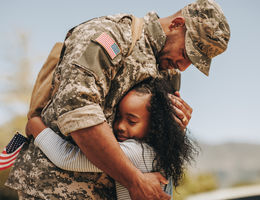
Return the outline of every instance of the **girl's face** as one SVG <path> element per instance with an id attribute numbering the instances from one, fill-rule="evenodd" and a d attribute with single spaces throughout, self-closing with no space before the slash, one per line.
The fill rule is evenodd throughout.
<path id="1" fill-rule="evenodd" d="M 146 135 L 148 131 L 150 114 L 147 109 L 147 107 L 149 104 L 150 99 L 151 95 L 149 94 L 142 94 L 138 93 L 134 90 L 128 92 L 126 96 L 122 99 L 118 107 L 116 118 L 113 126 L 116 137 L 119 142 L 124 141 L 131 138 L 137 139 L 141 139 L 142 138 Z"/>

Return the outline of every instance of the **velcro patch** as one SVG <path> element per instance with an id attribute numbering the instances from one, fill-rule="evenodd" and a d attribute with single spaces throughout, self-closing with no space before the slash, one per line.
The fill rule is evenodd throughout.
<path id="1" fill-rule="evenodd" d="M 106 33 L 102 33 L 95 41 L 99 43 L 99 44 L 103 46 L 103 47 L 107 52 L 111 58 L 112 59 L 113 59 L 121 52 L 119 47 L 115 41 Z"/>

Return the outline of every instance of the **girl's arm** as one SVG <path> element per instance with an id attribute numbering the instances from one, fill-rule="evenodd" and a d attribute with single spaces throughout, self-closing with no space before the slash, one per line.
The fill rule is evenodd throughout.
<path id="1" fill-rule="evenodd" d="M 28 121 L 26 129 L 27 135 L 33 135 L 35 138 L 34 144 L 39 147 L 48 158 L 58 167 L 62 169 L 71 171 L 88 172 L 103 172 L 98 168 L 92 164 L 80 150 L 78 146 L 74 145 L 67 141 L 62 138 L 58 135 L 51 129 L 46 127 L 42 121 L 40 117 L 34 117 Z M 129 140 L 119 144 L 123 151 L 133 164 L 138 168 L 141 162 L 143 162 L 142 154 L 143 150 L 141 144 L 133 140 Z"/>
<path id="2" fill-rule="evenodd" d="M 35 139 L 34 144 L 42 150 L 44 154 L 48 157 L 53 164 L 62 169 L 71 171 L 86 172 L 102 172 L 102 171 L 90 162 L 77 146 L 72 144 L 69 142 L 65 140 L 55 133 L 52 129 L 48 128 L 45 128 Z"/>
<path id="3" fill-rule="evenodd" d="M 32 134 L 35 138 L 34 144 L 40 148 L 43 152 L 56 166 L 65 170 L 73 171 L 86 172 L 101 172 L 101 170 L 91 163 L 86 157 L 80 150 L 78 146 L 72 144 L 62 138 L 51 129 L 46 127 L 41 120 L 41 118 L 32 118 L 27 124 L 26 131 L 28 136 Z M 152 166 L 154 155 L 154 153 L 151 148 L 147 145 L 143 143 L 143 147 L 136 141 L 130 138 L 129 140 L 119 143 L 121 148 L 126 155 L 130 160 L 140 171 L 145 172 L 149 172 L 152 170 Z M 118 200 L 131 200 L 128 190 L 123 186 L 120 183 L 116 182 L 116 191 Z"/>

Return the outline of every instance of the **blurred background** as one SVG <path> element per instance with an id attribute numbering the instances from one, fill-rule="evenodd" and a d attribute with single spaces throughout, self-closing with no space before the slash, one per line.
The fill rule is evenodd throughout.
<path id="1" fill-rule="evenodd" d="M 200 145 L 200 154 L 192 165 L 188 168 L 182 184 L 177 190 L 175 199 L 181 200 L 192 194 L 219 189 L 235 187 L 245 185 L 260 184 L 260 132 L 259 121 L 260 103 L 259 80 L 260 69 L 259 65 L 260 29 L 259 21 L 260 17 L 260 1 L 256 0 L 217 0 L 216 2 L 221 6 L 231 27 L 231 39 L 227 51 L 213 60 L 209 78 L 205 76 L 193 66 L 189 67 L 182 75 L 181 96 L 194 109 L 192 118 L 189 125 L 190 134 Z M 17 130 L 24 134 L 27 111 L 33 84 L 40 69 L 55 42 L 63 40 L 68 30 L 78 24 L 95 17 L 119 13 L 131 13 L 138 17 L 143 17 L 148 11 L 156 11 L 161 18 L 172 14 L 193 1 L 189 0 L 163 0 L 159 2 L 154 0 L 139 0 L 123 1 L 116 0 L 104 1 L 98 0 L 94 1 L 80 0 L 74 1 L 62 0 L 28 1 L 11 0 L 1 2 L 0 13 L 0 24 L 1 28 L 0 35 L 0 150 L 2 150 Z M 0 171 L 0 199 L 17 199 L 15 193 L 2 186 L 8 175 L 9 170 Z"/>

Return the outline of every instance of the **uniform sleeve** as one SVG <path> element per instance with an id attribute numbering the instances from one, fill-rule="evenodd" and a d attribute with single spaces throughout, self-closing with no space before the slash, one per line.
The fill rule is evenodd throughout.
<path id="1" fill-rule="evenodd" d="M 55 107 L 55 112 L 57 115 L 57 124 L 61 132 L 65 135 L 77 130 L 97 125 L 106 121 L 103 111 L 105 99 L 110 87 L 111 81 L 117 70 L 117 64 L 120 60 L 120 54 L 112 60 L 103 48 L 98 44 L 93 41 L 90 41 L 82 55 L 71 63 L 61 67 L 61 75 L 59 88 L 53 99 Z"/>
<path id="2" fill-rule="evenodd" d="M 179 91 L 181 86 L 181 74 L 180 72 L 175 70 L 176 69 L 170 69 L 168 70 L 164 70 L 160 72 L 160 77 L 165 79 L 170 85 L 170 89 L 171 87 L 172 91 Z"/>

